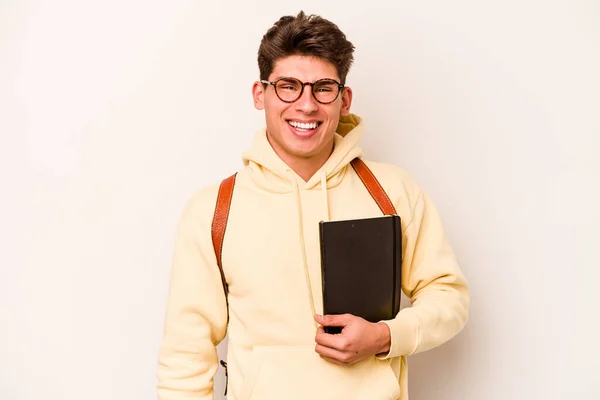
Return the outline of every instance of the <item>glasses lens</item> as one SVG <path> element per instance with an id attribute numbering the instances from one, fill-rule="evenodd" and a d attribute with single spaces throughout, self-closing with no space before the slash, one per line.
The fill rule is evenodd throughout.
<path id="1" fill-rule="evenodd" d="M 337 98 L 339 89 L 339 85 L 337 82 L 330 80 L 320 80 L 314 83 L 313 92 L 316 99 L 320 102 L 324 103 L 328 103 L 332 102 Z"/>
<path id="2" fill-rule="evenodd" d="M 298 99 L 302 90 L 302 84 L 300 81 L 290 78 L 285 78 L 277 81 L 275 86 L 276 92 L 280 99 L 287 102 L 292 102 Z"/>

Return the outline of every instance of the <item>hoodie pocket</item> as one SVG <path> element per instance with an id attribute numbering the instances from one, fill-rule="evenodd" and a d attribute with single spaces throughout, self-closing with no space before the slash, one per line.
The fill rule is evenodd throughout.
<path id="1" fill-rule="evenodd" d="M 251 369 L 245 377 L 241 400 L 317 400 L 321 399 L 334 400 L 397 400 L 400 396 L 399 382 L 390 366 L 390 360 L 380 360 L 373 357 L 347 367 L 337 365 L 321 359 L 312 346 L 288 347 L 256 346 L 253 351 Z"/>

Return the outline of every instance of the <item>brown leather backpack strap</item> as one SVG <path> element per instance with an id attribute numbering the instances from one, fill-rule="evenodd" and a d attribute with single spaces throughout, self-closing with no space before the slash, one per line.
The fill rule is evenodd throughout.
<path id="1" fill-rule="evenodd" d="M 383 213 L 387 215 L 392 215 L 397 214 L 396 210 L 385 191 L 375 176 L 365 163 L 360 158 L 355 158 L 351 163 L 353 168 Z"/>
<path id="2" fill-rule="evenodd" d="M 220 272 L 224 290 L 227 297 L 228 293 L 228 287 L 222 266 L 222 250 L 227 223 L 234 189 L 236 174 L 235 174 L 222 181 L 218 193 L 215 211 L 212 223 L 212 240 L 217 262 Z"/>
<path id="3" fill-rule="evenodd" d="M 213 245 L 217 263 L 221 276 L 227 307 L 227 318 L 229 322 L 228 288 L 224 273 L 222 265 L 222 251 L 225 233 L 227 225 L 235 183 L 236 173 L 221 182 L 218 193 L 215 210 L 213 218 L 211 232 Z M 228 372 L 227 363 L 221 360 L 221 364 L 225 369 L 225 373 L 227 380 Z M 228 380 L 226 382 L 225 395 L 227 395 Z"/>

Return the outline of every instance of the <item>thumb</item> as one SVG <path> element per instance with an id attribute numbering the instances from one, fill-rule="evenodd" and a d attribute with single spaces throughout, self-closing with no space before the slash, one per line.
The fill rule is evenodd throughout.
<path id="1" fill-rule="evenodd" d="M 325 315 L 323 316 L 316 314 L 315 317 L 316 322 L 323 326 L 328 326 L 343 327 L 347 325 L 349 321 L 348 320 L 348 316 L 344 314 L 342 315 Z"/>

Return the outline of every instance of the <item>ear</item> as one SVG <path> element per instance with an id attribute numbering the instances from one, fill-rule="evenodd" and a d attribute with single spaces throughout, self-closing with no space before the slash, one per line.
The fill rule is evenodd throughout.
<path id="1" fill-rule="evenodd" d="M 343 89 L 342 96 L 342 102 L 340 111 L 340 115 L 342 116 L 346 116 L 350 113 L 350 109 L 352 101 L 352 97 L 353 95 L 352 90 L 350 87 L 346 87 Z"/>
<path id="2" fill-rule="evenodd" d="M 264 108 L 264 95 L 265 89 L 262 83 L 257 81 L 253 83 L 252 91 L 253 99 L 255 108 L 258 110 L 263 110 Z"/>

